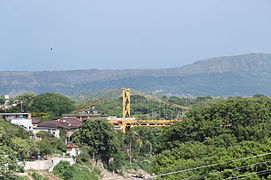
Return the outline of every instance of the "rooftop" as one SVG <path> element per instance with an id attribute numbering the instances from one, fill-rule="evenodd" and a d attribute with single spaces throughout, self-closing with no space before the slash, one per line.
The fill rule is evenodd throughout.
<path id="1" fill-rule="evenodd" d="M 36 126 L 39 127 L 48 127 L 63 128 L 68 129 L 68 126 L 62 123 L 58 122 L 54 120 L 48 120 L 50 121 L 45 121 L 41 122 Z"/>
<path id="2" fill-rule="evenodd" d="M 80 113 L 82 114 L 62 114 L 62 117 L 86 117 L 97 116 L 101 116 L 101 114 L 96 114 L 98 113 L 94 114 Z"/>
<path id="3" fill-rule="evenodd" d="M 27 115 L 31 113 L 0 113 L 0 116 L 7 115 Z"/>
<path id="4" fill-rule="evenodd" d="M 77 145 L 73 144 L 69 144 L 65 147 L 69 148 L 73 148 L 78 147 Z"/>
<path id="5" fill-rule="evenodd" d="M 81 124 L 81 121 L 79 119 L 75 118 L 60 118 L 62 119 L 54 120 L 45 121 L 38 123 L 37 127 L 52 127 L 57 128 L 74 129 L 79 128 Z"/>

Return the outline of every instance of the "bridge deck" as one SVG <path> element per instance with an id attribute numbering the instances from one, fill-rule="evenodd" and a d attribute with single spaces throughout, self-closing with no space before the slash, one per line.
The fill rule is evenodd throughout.
<path id="1" fill-rule="evenodd" d="M 127 127 L 132 126 L 168 126 L 173 124 L 181 120 L 123 120 L 125 121 L 119 120 L 109 120 L 109 122 L 110 122 L 115 126 L 122 126 L 126 125 Z"/>

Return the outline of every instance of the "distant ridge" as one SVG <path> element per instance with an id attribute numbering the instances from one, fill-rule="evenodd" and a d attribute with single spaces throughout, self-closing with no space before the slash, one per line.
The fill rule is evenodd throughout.
<path id="1" fill-rule="evenodd" d="M 189 65 L 176 68 L 158 69 L 135 69 L 113 70 L 99 70 L 95 69 L 83 70 L 57 71 L 25 72 L 0 72 L 0 94 L 5 94 L 16 95 L 28 91 L 32 91 L 38 93 L 49 92 L 47 91 L 69 94 L 73 94 L 106 88 L 119 87 L 129 87 L 137 89 L 150 91 L 161 90 L 165 93 L 169 93 L 179 95 L 203 95 L 226 96 L 238 95 L 243 96 L 249 96 L 258 93 L 264 93 L 271 96 L 271 54 L 253 53 L 243 55 L 218 57 L 201 60 Z"/>
<path id="2" fill-rule="evenodd" d="M 182 66 L 184 67 L 179 68 L 179 72 L 186 73 L 201 73 L 216 72 L 220 73 L 229 72 L 256 72 L 271 71 L 271 54 L 256 53 L 253 53 L 249 54 L 234 56 L 227 56 L 211 58 L 198 61 L 190 65 Z"/>

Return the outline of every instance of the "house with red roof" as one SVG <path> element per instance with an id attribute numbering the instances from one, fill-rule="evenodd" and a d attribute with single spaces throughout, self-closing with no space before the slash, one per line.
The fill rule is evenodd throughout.
<path id="1" fill-rule="evenodd" d="M 55 120 L 43 121 L 38 123 L 36 127 L 33 128 L 33 134 L 36 134 L 41 131 L 45 131 L 50 133 L 55 136 L 55 137 L 60 138 L 60 130 L 63 129 L 67 131 L 67 142 L 70 142 L 70 138 L 75 131 L 77 129 L 80 127 L 82 122 L 79 119 L 75 118 L 60 118 L 62 119 Z"/>
<path id="2" fill-rule="evenodd" d="M 66 147 L 66 153 L 70 155 L 71 156 L 78 156 L 81 152 L 78 146 L 74 144 L 68 144 Z"/>

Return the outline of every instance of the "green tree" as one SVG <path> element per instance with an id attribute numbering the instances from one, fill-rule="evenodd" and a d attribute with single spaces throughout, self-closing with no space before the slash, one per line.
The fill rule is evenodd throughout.
<path id="1" fill-rule="evenodd" d="M 217 99 L 201 104 L 191 109 L 183 120 L 165 129 L 160 137 L 161 141 L 159 152 L 154 158 L 152 162 L 153 169 L 156 174 L 160 174 L 194 168 L 201 166 L 206 167 L 191 171 L 185 171 L 181 173 L 173 174 L 162 177 L 161 179 L 184 179 L 188 178 L 203 179 L 225 179 L 231 177 L 245 175 L 251 173 L 255 175 L 248 178 L 255 179 L 268 179 L 269 173 L 261 175 L 256 174 L 255 172 L 271 169 L 270 163 L 265 163 L 271 160 L 269 155 L 256 157 L 247 159 L 242 158 L 271 152 L 270 146 L 271 140 L 271 125 L 271 98 L 261 96 L 249 98 L 233 97 Z M 215 166 L 206 166 L 211 164 L 220 164 Z M 239 161 L 231 161 L 235 159 L 242 159 Z"/>
<path id="2" fill-rule="evenodd" d="M 22 107 L 24 113 L 25 112 L 31 112 L 32 110 L 33 103 L 35 99 L 37 96 L 37 94 L 33 92 L 28 92 L 24 93 L 15 97 L 15 100 L 18 100 L 19 102 L 18 106 L 21 107 Z"/>
<path id="3" fill-rule="evenodd" d="M 33 180 L 49 180 L 49 179 L 42 176 L 38 173 L 36 172 L 34 172 L 30 175 L 35 179 Z"/>
<path id="4" fill-rule="evenodd" d="M 72 165 L 68 164 L 70 163 L 66 161 L 60 161 L 60 163 L 59 163 L 54 167 L 53 172 L 55 174 L 65 180 L 98 180 L 98 177 L 92 172 L 90 172 L 88 168 L 76 165 L 77 164 Z"/>
<path id="5" fill-rule="evenodd" d="M 53 173 L 62 178 L 65 180 L 68 180 L 72 178 L 73 177 L 73 173 L 74 169 L 73 170 L 72 166 L 70 166 L 70 163 L 66 161 L 60 161 L 60 163 L 59 163 L 54 167 L 53 172 Z"/>
<path id="6" fill-rule="evenodd" d="M 39 147 L 40 151 L 40 155 L 45 156 L 43 155 L 48 155 L 54 152 L 62 152 L 66 150 L 66 148 L 65 144 L 62 140 L 55 137 L 51 134 L 49 132 L 41 131 L 37 133 L 37 136 L 41 137 L 42 139 L 41 141 L 37 142 L 37 144 Z"/>
<path id="7" fill-rule="evenodd" d="M 33 111 L 38 112 L 44 112 L 52 114 L 57 116 L 61 116 L 63 113 L 67 113 L 71 112 L 74 108 L 74 103 L 67 97 L 60 94 L 54 93 L 45 93 L 37 96 L 33 102 Z"/>
<path id="8" fill-rule="evenodd" d="M 0 104 L 4 104 L 5 102 L 4 96 L 0 96 Z"/>
<path id="9" fill-rule="evenodd" d="M 19 160 L 24 160 L 28 157 L 30 156 L 30 152 L 32 147 L 32 144 L 28 138 L 28 133 L 22 128 L 18 126 L 14 125 L 7 121 L 2 119 L 0 119 L 0 125 L 1 123 L 0 130 L 0 174 L 6 176 L 8 176 L 15 172 L 21 171 L 21 166 L 17 165 Z"/>
<path id="10" fill-rule="evenodd" d="M 23 139 L 19 137 L 15 137 L 11 139 L 10 145 L 14 151 L 15 151 L 19 158 L 19 160 L 24 160 L 30 157 L 34 146 L 32 142 L 28 139 Z"/>
<path id="11" fill-rule="evenodd" d="M 266 97 L 266 95 L 262 94 L 256 94 L 252 96 L 255 98 Z"/>
<path id="12" fill-rule="evenodd" d="M 132 144 L 137 148 L 136 151 L 138 152 L 138 156 L 142 157 L 146 157 L 150 156 L 155 153 L 158 149 L 161 143 L 161 138 L 158 137 L 160 137 L 162 133 L 164 128 L 162 127 L 147 127 L 141 126 L 143 127 L 134 127 L 130 130 L 131 132 L 133 131 L 137 133 L 132 133 L 135 139 L 135 143 Z M 130 132 L 129 131 L 126 135 L 126 137 L 129 137 L 130 136 Z"/>
<path id="13" fill-rule="evenodd" d="M 193 108 L 186 114 L 186 118 L 172 126 L 168 127 L 163 133 L 162 138 L 163 145 L 160 147 L 164 148 L 174 147 L 177 142 L 199 141 L 203 141 L 208 138 L 210 138 L 224 134 L 233 134 L 239 141 L 248 140 L 255 140 L 260 141 L 271 135 L 270 131 L 271 103 L 271 98 L 267 97 L 255 98 L 251 98 L 231 97 L 226 99 L 217 99 L 207 104 L 201 104 Z"/>
<path id="14" fill-rule="evenodd" d="M 255 155 L 267 154 L 271 152 L 270 143 L 270 139 L 265 139 L 267 140 L 261 143 L 253 141 L 245 141 L 225 147 L 217 147 L 216 145 L 209 142 L 192 142 L 180 143 L 179 146 L 169 150 L 166 150 L 155 156 L 152 162 L 153 169 L 156 174 L 161 174 L 199 167 L 203 166 L 205 168 L 200 168 L 196 170 L 191 170 L 165 176 L 160 179 L 183 179 L 187 178 L 198 179 L 224 179 L 236 176 L 241 176 L 247 174 L 264 170 L 268 170 L 271 166 L 269 162 L 271 161 L 270 155 L 256 157 Z M 254 178 L 259 179 L 267 179 L 269 172 L 267 174 L 261 177 L 256 174 Z M 244 158 L 249 157 L 251 158 Z"/>
<path id="15" fill-rule="evenodd" d="M 38 148 L 39 150 L 38 155 L 43 156 L 49 155 L 53 153 L 54 152 L 54 148 L 50 142 L 51 141 L 46 140 L 42 140 L 37 142 Z"/>
<path id="16" fill-rule="evenodd" d="M 94 156 L 96 160 L 97 159 L 101 158 L 102 162 L 104 163 L 107 168 L 108 166 L 109 160 L 114 154 L 118 154 L 120 150 L 121 140 L 119 137 L 118 132 L 114 131 L 113 126 L 112 124 L 108 123 L 106 119 L 102 119 L 97 118 L 99 119 L 87 119 L 75 134 L 73 140 L 86 148 L 91 156 Z"/>
<path id="17" fill-rule="evenodd" d="M 45 115 L 40 118 L 40 121 L 46 121 L 53 120 L 57 118 L 55 115 L 49 114 L 50 115 Z"/>
<path id="18" fill-rule="evenodd" d="M 0 146 L 0 174 L 6 176 L 12 175 L 13 172 L 17 172 L 21 170 L 21 166 L 18 165 L 18 158 L 15 151 L 6 145 L 2 145 L 4 146 Z"/>

